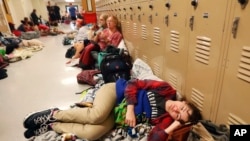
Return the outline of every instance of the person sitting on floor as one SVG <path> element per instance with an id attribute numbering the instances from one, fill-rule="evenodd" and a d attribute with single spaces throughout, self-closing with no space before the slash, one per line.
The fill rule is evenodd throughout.
<path id="1" fill-rule="evenodd" d="M 109 16 L 106 22 L 107 24 L 107 28 L 103 30 L 96 35 L 91 43 L 86 46 L 81 46 L 77 49 L 76 50 L 75 57 L 73 58 L 80 58 L 78 67 L 82 68 L 83 69 L 90 69 L 95 67 L 95 59 L 92 54 L 91 52 L 97 52 L 104 51 L 108 45 L 111 45 L 117 48 L 120 42 L 123 38 L 120 28 L 120 24 L 118 18 L 115 16 Z M 81 59 L 82 57 L 82 61 Z"/>
<path id="2" fill-rule="evenodd" d="M 65 64 L 69 64 L 74 60 L 79 58 L 84 47 L 85 46 L 89 43 L 94 40 L 95 36 L 102 31 L 102 30 L 107 28 L 106 19 L 107 21 L 108 15 L 104 13 L 100 15 L 99 20 L 99 25 L 93 24 L 89 31 L 86 32 L 86 26 L 83 31 L 84 32 L 80 32 L 80 29 L 79 32 L 75 38 L 75 40 L 81 39 L 81 42 L 78 42 L 74 43 L 74 47 L 76 51 L 72 58 L 73 59 L 71 59 Z M 81 33 L 85 34 L 84 35 L 88 34 L 87 35 L 88 40 L 85 40 L 85 45 L 82 39 L 84 39 L 84 38 L 80 36 L 78 38 L 78 34 Z"/>
<path id="3" fill-rule="evenodd" d="M 194 105 L 187 101 L 176 101 L 176 91 L 167 82 L 152 80 L 144 80 L 132 79 L 124 83 L 123 79 L 119 79 L 114 83 L 106 83 L 96 92 L 96 96 L 91 107 L 79 108 L 74 108 L 65 110 L 61 110 L 57 108 L 50 109 L 34 113 L 27 116 L 24 121 L 24 127 L 27 129 L 24 134 L 25 138 L 30 138 L 34 136 L 38 136 L 48 131 L 52 130 L 58 133 L 74 133 L 78 138 L 92 140 L 96 140 L 109 132 L 114 126 L 115 122 L 113 110 L 115 106 L 121 99 L 121 95 L 126 97 L 127 105 L 128 103 L 125 123 L 129 126 L 133 127 L 137 124 L 135 119 L 134 108 L 138 101 L 137 96 L 139 90 L 145 90 L 147 95 L 151 97 L 150 104 L 151 108 L 157 110 L 151 112 L 151 124 L 156 125 L 150 132 L 148 139 L 150 141 L 165 141 L 169 134 L 186 122 L 196 122 L 202 118 L 200 111 Z"/>

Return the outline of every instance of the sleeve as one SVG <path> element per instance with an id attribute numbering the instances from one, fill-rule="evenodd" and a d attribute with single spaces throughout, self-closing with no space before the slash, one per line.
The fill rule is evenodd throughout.
<path id="1" fill-rule="evenodd" d="M 168 137 L 169 136 L 164 130 L 169 126 L 170 126 L 173 121 L 173 120 L 170 116 L 164 115 L 165 116 L 160 119 L 162 120 L 159 120 L 155 126 L 150 132 L 148 137 L 148 141 L 165 141 Z"/>
<path id="2" fill-rule="evenodd" d="M 127 86 L 126 86 L 124 94 L 128 104 L 136 104 L 137 102 L 137 97 L 136 97 L 139 90 L 142 90 L 151 91 L 161 95 L 163 95 L 167 98 L 165 99 L 174 99 L 176 95 L 176 91 L 166 82 L 162 81 L 150 80 L 144 80 L 135 79 L 128 81 Z"/>

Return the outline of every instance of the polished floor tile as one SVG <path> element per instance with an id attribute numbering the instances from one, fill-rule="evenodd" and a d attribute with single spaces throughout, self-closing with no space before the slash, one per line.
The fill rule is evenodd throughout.
<path id="1" fill-rule="evenodd" d="M 62 109 L 70 108 L 68 107 L 76 102 L 80 101 L 80 95 L 74 94 L 90 86 L 78 84 L 76 80 L 76 75 L 81 71 L 79 68 L 71 67 L 67 67 L 65 64 L 68 59 L 65 58 L 65 52 L 70 46 L 62 46 L 62 40 L 65 35 L 61 35 L 41 37 L 39 38 L 45 45 L 44 49 L 40 51 L 34 53 L 32 57 L 18 62 L 12 63 L 5 69 L 7 69 L 8 77 L 4 79 L 0 80 L 0 109 L 1 113 L 0 120 L 0 141 L 25 141 L 23 134 L 25 130 L 23 126 L 23 120 L 25 116 L 31 112 L 42 110 L 52 107 L 58 107 Z M 64 31 L 70 31 L 70 26 L 62 24 L 58 27 Z"/>

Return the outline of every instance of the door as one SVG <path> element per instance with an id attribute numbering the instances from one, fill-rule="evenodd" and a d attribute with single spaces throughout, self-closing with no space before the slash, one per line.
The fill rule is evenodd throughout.
<path id="1" fill-rule="evenodd" d="M 188 34 L 189 39 L 188 66 L 187 71 L 186 92 L 187 98 L 194 102 L 199 108 L 202 112 L 205 119 L 210 119 L 211 114 L 216 112 L 213 108 L 213 100 L 220 96 L 216 94 L 219 79 L 218 74 L 222 59 L 223 49 L 222 43 L 224 36 L 224 25 L 226 21 L 226 16 L 228 8 L 228 3 L 231 1 L 225 0 L 208 0 L 204 1 L 200 0 L 192 0 L 189 5 L 189 17 L 188 15 L 189 36 Z"/>
<path id="2" fill-rule="evenodd" d="M 2 3 L 0 1 L 0 31 L 4 33 L 5 32 L 9 32 L 9 28 L 8 24 L 6 20 L 5 13 L 4 15 L 5 11 L 4 13 L 3 9 L 4 11 Z"/>
<path id="3" fill-rule="evenodd" d="M 3 6 L 5 11 L 5 15 L 7 19 L 7 21 L 13 23 L 13 20 L 11 15 L 10 10 L 8 3 L 8 1 L 7 0 L 3 0 Z"/>
<path id="4" fill-rule="evenodd" d="M 250 97 L 250 42 L 249 38 L 250 34 L 250 27 L 249 29 L 250 21 L 249 17 L 250 9 L 250 4 L 244 5 L 244 3 L 241 5 L 238 1 L 234 1 L 232 8 L 233 13 L 231 18 L 230 23 L 229 29 L 230 39 L 228 47 L 228 54 L 226 58 L 225 74 L 224 76 L 221 94 L 216 122 L 220 123 L 231 124 L 250 124 L 250 110 L 247 108 L 250 107 L 250 101 L 249 103 Z"/>
<path id="5" fill-rule="evenodd" d="M 164 69 L 164 77 L 180 94 L 184 94 L 187 67 L 188 43 L 187 32 L 189 32 L 187 29 L 187 14 L 189 3 L 189 1 L 169 0 L 165 3 L 164 2 L 165 8 L 165 14 L 164 16 L 165 24 L 164 32 L 165 30 L 163 37 L 166 39 L 164 40 L 166 43 L 164 52 L 165 54 L 165 64 L 163 65 Z"/>

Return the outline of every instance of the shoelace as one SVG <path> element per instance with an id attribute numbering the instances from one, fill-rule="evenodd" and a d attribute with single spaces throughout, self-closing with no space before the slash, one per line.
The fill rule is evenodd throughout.
<path id="1" fill-rule="evenodd" d="M 51 115 L 42 115 L 44 116 L 40 116 L 35 119 L 34 118 L 34 123 L 37 124 L 42 124 L 47 122 L 48 120 L 49 122 L 50 116 Z"/>
<path id="2" fill-rule="evenodd" d="M 49 127 L 48 126 L 50 125 L 45 124 L 41 125 L 42 126 L 38 129 L 34 130 L 34 134 L 37 136 L 38 136 L 46 132 L 47 132 Z"/>

